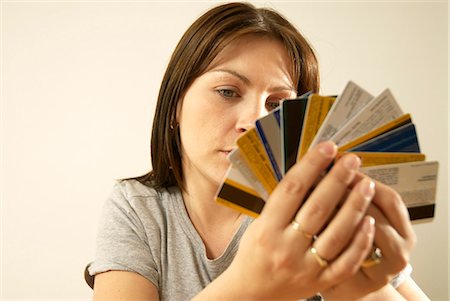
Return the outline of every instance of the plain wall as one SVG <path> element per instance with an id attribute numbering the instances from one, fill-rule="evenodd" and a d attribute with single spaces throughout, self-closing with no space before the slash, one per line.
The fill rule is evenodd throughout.
<path id="1" fill-rule="evenodd" d="M 84 266 L 94 258 L 95 237 L 101 208 L 113 185 L 114 179 L 140 175 L 150 170 L 149 143 L 153 112 L 161 78 L 171 53 L 182 34 L 195 18 L 211 6 L 210 2 L 29 2 L 3 1 L 1 9 L 2 34 L 1 139 L 1 298 L 6 299 L 89 299 L 92 292 L 84 282 L 83 275 Z M 413 276 L 432 300 L 448 300 L 448 146 L 448 2 L 289 2 L 265 1 L 256 5 L 274 7 L 284 14 L 302 31 L 315 47 L 320 61 L 323 94 L 339 94 L 348 80 L 353 80 L 375 95 L 389 87 L 404 111 L 412 114 L 422 148 L 428 159 L 440 161 L 436 216 L 432 221 L 413 225 L 419 240 L 412 256 Z"/>

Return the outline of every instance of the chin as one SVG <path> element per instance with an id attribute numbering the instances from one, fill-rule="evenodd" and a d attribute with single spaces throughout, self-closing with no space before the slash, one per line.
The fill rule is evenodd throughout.
<path id="1" fill-rule="evenodd" d="M 217 186 L 221 185 L 221 184 L 225 179 L 226 174 L 228 169 L 230 165 L 229 161 L 228 164 L 224 165 L 224 167 L 222 168 L 218 168 L 214 173 L 211 178 L 213 181 L 213 182 L 217 184 Z"/>

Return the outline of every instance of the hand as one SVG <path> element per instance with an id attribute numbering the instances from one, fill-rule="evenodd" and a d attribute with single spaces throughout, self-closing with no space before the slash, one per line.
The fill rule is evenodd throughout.
<path id="1" fill-rule="evenodd" d="M 374 217 L 376 221 L 376 231 L 374 243 L 382 252 L 383 257 L 381 259 L 380 264 L 367 268 L 362 268 L 354 276 L 322 293 L 326 300 L 334 300 L 338 299 L 347 300 L 361 297 L 388 283 L 392 278 L 405 268 L 409 260 L 410 253 L 416 242 L 416 237 L 411 225 L 406 207 L 398 193 L 389 187 L 379 182 L 376 182 L 376 192 L 373 201 L 368 210 L 368 214 Z M 363 174 L 357 174 L 356 179 L 366 178 Z"/>
<path id="2" fill-rule="evenodd" d="M 361 264 L 371 249 L 374 236 L 373 218 L 365 216 L 374 193 L 373 182 L 366 178 L 355 184 L 355 177 L 361 162 L 355 155 L 348 155 L 339 160 L 308 197 L 309 192 L 337 154 L 337 147 L 331 142 L 320 143 L 314 150 L 307 153 L 303 159 L 292 167 L 271 195 L 260 217 L 251 224 L 242 238 L 239 250 L 230 267 L 220 277 L 228 287 L 236 293 L 233 297 L 243 299 L 297 299 L 310 297 L 320 291 L 325 291 L 358 273 Z M 320 265 L 320 257 L 329 262 L 328 266 L 324 267 Z M 317 250 L 317 256 L 311 252 L 312 243 Z M 313 243 L 312 235 L 322 233 Z M 339 210 L 334 214 L 342 199 L 345 200 Z M 294 219 L 299 227 L 295 229 L 291 223 Z"/>

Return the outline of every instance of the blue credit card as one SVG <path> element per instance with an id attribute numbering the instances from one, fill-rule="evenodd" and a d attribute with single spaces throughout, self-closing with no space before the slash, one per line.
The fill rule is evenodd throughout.
<path id="1" fill-rule="evenodd" d="M 280 106 L 278 108 L 272 111 L 267 115 L 261 118 L 256 121 L 256 128 L 260 139 L 263 143 L 266 152 L 269 158 L 272 168 L 277 179 L 279 182 L 282 178 L 281 168 L 282 164 L 281 143 L 280 120 Z"/>
<path id="2" fill-rule="evenodd" d="M 402 126 L 376 137 L 348 150 L 349 152 L 353 151 L 376 152 L 403 152 L 420 153 L 420 149 L 415 127 L 413 123 L 408 123 Z"/>

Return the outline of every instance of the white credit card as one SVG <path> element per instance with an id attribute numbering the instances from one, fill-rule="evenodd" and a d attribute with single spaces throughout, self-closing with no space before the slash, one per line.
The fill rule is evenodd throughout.
<path id="1" fill-rule="evenodd" d="M 330 139 L 335 142 L 338 146 L 341 146 L 364 134 L 365 134 L 403 115 L 402 111 L 389 89 L 386 89 L 378 96 L 372 100 L 365 106 L 334 134 Z"/>
<path id="2" fill-rule="evenodd" d="M 282 168 L 282 154 L 281 143 L 280 120 L 280 106 L 278 108 L 272 111 L 267 115 L 261 118 L 256 121 L 256 126 L 257 132 L 260 138 L 263 143 L 273 169 L 275 175 L 278 181 L 280 181 L 282 177 L 281 166 Z"/>
<path id="3" fill-rule="evenodd" d="M 355 115 L 359 112 L 362 107 L 363 107 L 373 99 L 373 96 L 365 90 L 350 80 L 345 87 L 342 93 L 338 96 L 319 130 L 309 148 L 312 148 L 319 143 L 329 139 L 346 123 Z"/>
<path id="4" fill-rule="evenodd" d="M 235 166 L 231 165 L 227 171 L 224 180 L 218 190 L 216 197 L 216 202 L 253 217 L 259 216 L 265 204 L 265 202 L 258 193 L 254 190 L 249 182 Z"/>
<path id="5" fill-rule="evenodd" d="M 404 163 L 384 165 L 361 168 L 361 172 L 376 180 L 388 185 L 399 193 L 409 210 L 411 220 L 433 217 L 436 198 L 437 179 L 438 169 L 438 161 L 430 161 L 428 162 L 422 162 Z"/>
<path id="6" fill-rule="evenodd" d="M 247 186 L 254 189 L 264 200 L 268 199 L 269 195 L 262 184 L 254 174 L 250 168 L 247 164 L 241 153 L 239 148 L 235 148 L 228 156 L 228 159 L 237 170 L 238 171 L 232 171 L 230 175 L 234 176 L 236 182 L 240 182 L 242 185 Z M 247 181 L 242 180 L 242 177 L 238 174 L 241 174 Z"/>

